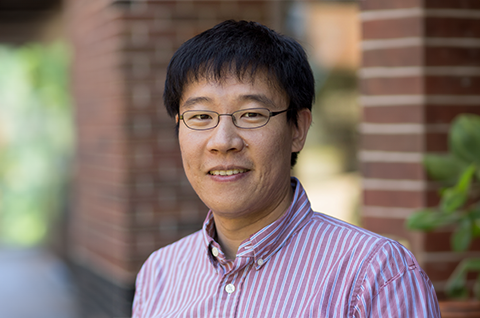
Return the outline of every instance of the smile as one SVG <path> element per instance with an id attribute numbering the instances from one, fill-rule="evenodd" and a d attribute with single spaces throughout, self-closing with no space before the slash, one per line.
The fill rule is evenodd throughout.
<path id="1" fill-rule="evenodd" d="M 231 170 L 215 170 L 209 171 L 209 174 L 219 176 L 217 175 L 226 176 L 224 175 L 228 176 L 237 174 L 247 172 L 247 170 L 245 169 L 233 169 Z"/>

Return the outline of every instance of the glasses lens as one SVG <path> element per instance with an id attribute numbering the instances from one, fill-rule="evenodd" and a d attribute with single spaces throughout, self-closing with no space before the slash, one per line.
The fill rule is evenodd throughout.
<path id="1" fill-rule="evenodd" d="M 264 125 L 268 122 L 270 116 L 270 112 L 268 109 L 260 108 L 255 108 L 253 109 L 246 109 L 237 111 L 232 114 L 235 120 L 236 126 L 243 128 L 256 128 L 260 127 Z"/>
<path id="2" fill-rule="evenodd" d="M 208 111 L 185 111 L 182 116 L 185 123 L 189 128 L 194 129 L 201 130 L 210 129 L 216 126 L 218 122 L 218 115 L 216 112 Z"/>

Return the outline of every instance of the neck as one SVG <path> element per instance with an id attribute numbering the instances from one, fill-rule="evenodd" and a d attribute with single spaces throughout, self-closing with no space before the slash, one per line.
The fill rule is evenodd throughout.
<path id="1" fill-rule="evenodd" d="M 270 211 L 258 213 L 239 218 L 226 218 L 219 214 L 212 211 L 215 222 L 218 243 L 219 243 L 227 259 L 234 260 L 236 256 L 240 244 L 247 239 L 253 234 L 280 218 L 286 211 L 290 205 L 293 197 L 293 192 L 290 186 L 287 194 L 282 201 Z"/>

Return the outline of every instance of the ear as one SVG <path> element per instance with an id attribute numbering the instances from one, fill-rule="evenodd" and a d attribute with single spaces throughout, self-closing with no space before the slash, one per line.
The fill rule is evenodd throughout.
<path id="1" fill-rule="evenodd" d="M 304 146 L 309 128 L 311 124 L 312 118 L 311 111 L 307 109 L 301 109 L 298 114 L 297 126 L 292 125 L 292 152 L 298 152 L 302 150 Z"/>
<path id="2" fill-rule="evenodd" d="M 179 114 L 175 115 L 175 123 L 178 124 L 179 120 L 179 115 L 177 115 Z"/>

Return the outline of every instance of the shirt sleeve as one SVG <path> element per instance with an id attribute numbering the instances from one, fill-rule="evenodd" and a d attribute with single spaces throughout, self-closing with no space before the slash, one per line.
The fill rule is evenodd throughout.
<path id="1" fill-rule="evenodd" d="M 148 302 L 147 300 L 156 284 L 159 284 L 157 280 L 156 280 L 158 272 L 158 265 L 157 261 L 158 251 L 152 253 L 149 257 L 144 263 L 137 276 L 135 287 L 135 294 L 132 306 L 132 318 L 144 318 L 149 317 L 149 313 Z"/>
<path id="2" fill-rule="evenodd" d="M 356 318 L 405 317 L 434 318 L 441 317 L 435 290 L 428 277 L 420 267 L 411 252 L 396 242 L 387 241 L 371 258 L 367 264 L 364 279 L 356 294 L 356 302 L 352 316 Z"/>
<path id="3" fill-rule="evenodd" d="M 142 306 L 143 302 L 142 297 L 142 287 L 144 279 L 144 274 L 145 266 L 142 266 L 142 268 L 139 272 L 137 276 L 135 287 L 135 294 L 132 307 L 132 318 L 139 318 L 143 317 L 142 312 Z"/>

